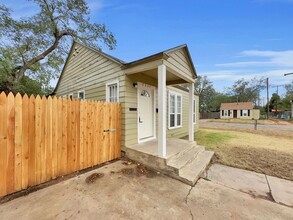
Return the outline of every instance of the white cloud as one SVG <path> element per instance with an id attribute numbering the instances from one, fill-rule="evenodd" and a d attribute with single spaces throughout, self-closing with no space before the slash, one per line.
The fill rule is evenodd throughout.
<path id="1" fill-rule="evenodd" d="M 252 60 L 238 62 L 234 62 L 226 63 L 216 64 L 216 66 L 223 67 L 253 67 L 251 66 L 260 67 L 280 67 L 284 68 L 293 67 L 293 50 L 283 51 L 269 51 L 251 50 L 247 50 L 240 53 L 240 57 L 245 58 L 251 58 Z M 257 59 L 261 58 L 265 60 L 264 61 L 254 60 L 253 59 L 253 58 Z"/>

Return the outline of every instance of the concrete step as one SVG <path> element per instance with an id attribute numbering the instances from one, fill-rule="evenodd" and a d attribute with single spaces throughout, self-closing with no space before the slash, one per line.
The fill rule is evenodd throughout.
<path id="1" fill-rule="evenodd" d="M 174 171 L 178 174 L 179 174 L 179 170 L 193 161 L 197 156 L 197 155 L 205 150 L 206 149 L 202 146 L 197 145 L 192 147 L 180 154 L 176 155 L 168 160 L 167 163 L 167 165 L 173 168 L 175 168 Z"/>
<path id="2" fill-rule="evenodd" d="M 179 171 L 179 178 L 184 182 L 190 185 L 194 185 L 201 176 L 202 174 L 206 169 L 212 158 L 214 154 L 214 152 L 205 150 L 203 152 L 199 153 L 195 159 L 190 163 L 185 166 L 181 169 Z"/>

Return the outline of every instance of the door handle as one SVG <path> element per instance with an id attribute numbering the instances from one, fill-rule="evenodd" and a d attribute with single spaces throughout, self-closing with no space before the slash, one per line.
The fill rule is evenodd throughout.
<path id="1" fill-rule="evenodd" d="M 143 123 L 143 120 L 142 122 L 140 116 L 139 118 L 139 123 Z"/>

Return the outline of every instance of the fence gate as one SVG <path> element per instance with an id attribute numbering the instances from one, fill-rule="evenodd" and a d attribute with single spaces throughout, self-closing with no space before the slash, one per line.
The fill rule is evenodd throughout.
<path id="1" fill-rule="evenodd" d="M 109 103 L 86 100 L 75 100 L 53 97 L 38 97 L 24 95 L 23 98 L 19 93 L 15 96 L 11 93 L 7 96 L 3 91 L 0 95 L 0 197 L 50 180 L 63 175 L 67 174 L 109 161 L 114 159 L 120 157 L 121 107 L 119 103 Z"/>

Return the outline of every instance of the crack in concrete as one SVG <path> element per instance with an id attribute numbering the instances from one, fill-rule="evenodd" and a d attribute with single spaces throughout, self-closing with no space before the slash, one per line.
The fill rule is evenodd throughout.
<path id="1" fill-rule="evenodd" d="M 264 174 L 266 180 L 269 190 L 269 195 L 270 199 L 274 202 L 276 202 L 273 196 L 269 182 L 266 174 Z"/>
<path id="2" fill-rule="evenodd" d="M 188 203 L 188 198 L 194 186 L 191 186 L 191 187 L 188 192 L 185 198 L 185 202 L 189 210 L 190 214 L 192 220 L 194 220 L 194 217 L 190 207 Z"/>

